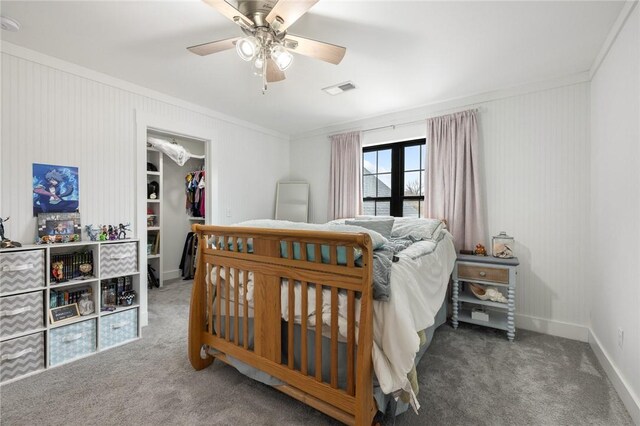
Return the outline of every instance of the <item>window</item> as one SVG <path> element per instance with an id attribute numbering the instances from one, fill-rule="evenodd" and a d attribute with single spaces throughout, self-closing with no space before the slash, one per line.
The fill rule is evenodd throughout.
<path id="1" fill-rule="evenodd" d="M 424 203 L 424 184 L 423 180 L 425 167 L 426 151 L 425 139 L 367 147 L 363 148 L 363 215 L 421 217 L 422 204 Z"/>

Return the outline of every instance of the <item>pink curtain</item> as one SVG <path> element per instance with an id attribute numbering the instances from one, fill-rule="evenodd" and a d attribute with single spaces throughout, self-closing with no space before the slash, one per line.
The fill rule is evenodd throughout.
<path id="1" fill-rule="evenodd" d="M 330 137 L 331 143 L 331 155 L 329 192 L 329 209 L 328 216 L 330 220 L 341 218 L 354 217 L 360 213 L 362 208 L 361 185 L 361 175 L 362 146 L 360 132 L 349 132 Z"/>
<path id="2" fill-rule="evenodd" d="M 479 174 L 479 164 L 477 116 L 475 111 L 466 111 L 458 113 L 427 119 L 427 151 L 428 165 L 425 171 L 426 193 L 424 208 L 425 217 L 447 219 L 449 231 L 453 234 L 456 249 L 473 249 L 477 243 L 486 244 Z"/>

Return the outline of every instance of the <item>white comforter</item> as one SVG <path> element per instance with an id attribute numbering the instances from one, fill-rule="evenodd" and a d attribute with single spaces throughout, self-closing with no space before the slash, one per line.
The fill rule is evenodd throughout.
<path id="1" fill-rule="evenodd" d="M 434 324 L 435 317 L 444 299 L 450 274 L 456 257 L 452 236 L 444 230 L 442 238 L 438 244 L 432 241 L 422 241 L 415 243 L 398 255 L 400 261 L 393 263 L 391 275 L 391 296 L 388 302 L 374 301 L 373 348 L 372 354 L 375 373 L 383 392 L 389 394 L 401 389 L 413 394 L 407 375 L 413 367 L 420 342 L 417 332 L 427 328 Z M 339 331 L 342 338 L 346 338 L 347 320 L 347 297 L 342 291 L 339 295 Z M 331 323 L 331 302 L 330 289 L 323 291 L 323 305 L 322 320 L 323 326 L 329 327 Z M 316 321 L 315 302 L 315 288 L 310 287 L 308 294 L 308 326 L 315 326 Z M 283 279 L 281 297 L 282 318 L 288 321 L 288 281 Z M 294 290 L 296 294 L 295 322 L 300 323 L 301 310 L 300 301 L 301 286 L 296 282 Z M 247 297 L 250 306 L 253 301 L 253 285 L 252 274 L 249 274 Z M 360 301 L 356 300 L 356 318 L 360 317 Z M 244 279 L 241 273 L 238 281 L 242 286 Z M 213 271 L 212 276 L 216 277 L 217 273 Z M 223 280 L 225 277 L 221 270 Z"/>

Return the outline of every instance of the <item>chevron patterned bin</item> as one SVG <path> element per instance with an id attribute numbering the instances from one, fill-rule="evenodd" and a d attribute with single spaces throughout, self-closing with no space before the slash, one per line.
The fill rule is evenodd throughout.
<path id="1" fill-rule="evenodd" d="M 138 309 L 130 309 L 123 312 L 107 315 L 102 317 L 100 323 L 100 344 L 103 349 L 120 344 L 137 337 L 138 333 Z"/>
<path id="2" fill-rule="evenodd" d="M 77 358 L 81 356 L 96 352 L 96 320 L 88 320 L 53 329 L 49 333 L 49 364 L 52 366 Z"/>
<path id="3" fill-rule="evenodd" d="M 137 272 L 137 243 L 116 243 L 114 244 L 103 244 L 100 248 L 100 277 L 106 277 L 122 276 L 132 273 Z"/>
<path id="4" fill-rule="evenodd" d="M 2 338 L 20 333 L 38 329 L 44 327 L 43 291 L 39 291 L 12 296 L 0 297 L 0 336 Z"/>
<path id="5" fill-rule="evenodd" d="M 44 332 L 38 333 L 2 342 L 0 342 L 0 381 L 4 382 L 8 380 L 45 368 Z"/>
<path id="6" fill-rule="evenodd" d="M 0 293 L 4 294 L 34 288 L 45 287 L 44 264 L 44 250 L 40 249 L 0 253 Z"/>

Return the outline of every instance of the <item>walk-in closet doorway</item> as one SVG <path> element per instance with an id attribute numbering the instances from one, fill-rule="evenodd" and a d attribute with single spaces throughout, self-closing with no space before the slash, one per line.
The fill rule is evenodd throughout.
<path id="1" fill-rule="evenodd" d="M 188 282 L 195 272 L 195 239 L 191 231 L 193 224 L 209 224 L 215 216 L 216 178 L 217 171 L 214 162 L 216 147 L 207 131 L 184 123 L 176 123 L 166 119 L 137 112 L 136 116 L 137 130 L 137 200 L 136 225 L 135 232 L 141 241 L 140 260 L 141 269 L 140 310 L 142 326 L 148 324 L 148 291 L 159 291 L 166 282 Z M 185 152 L 188 159 L 184 159 Z"/>

